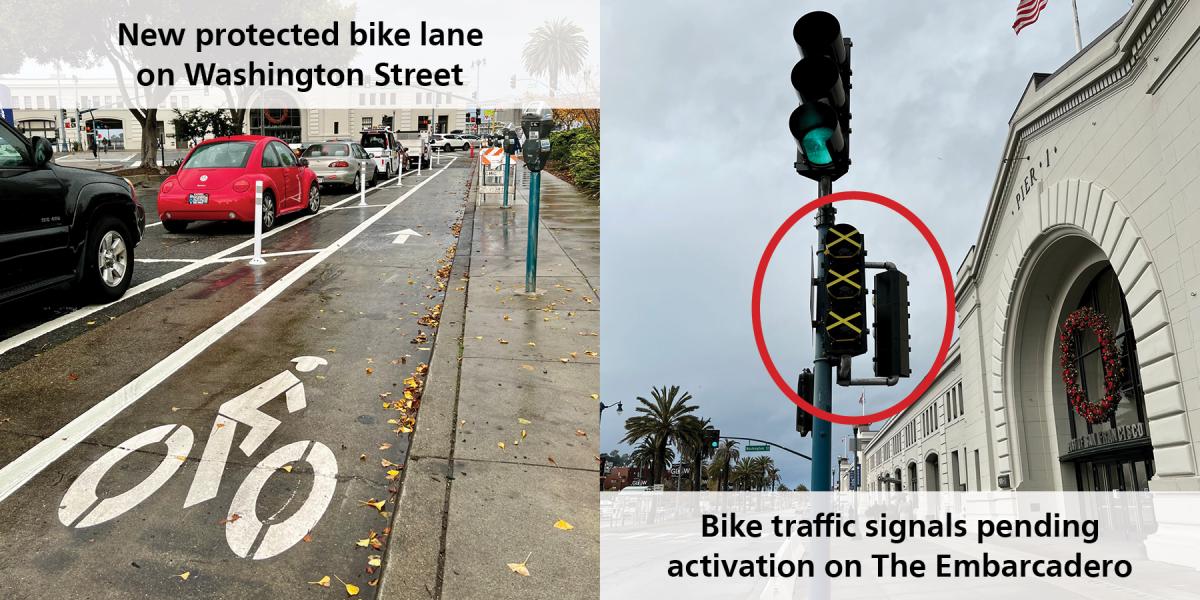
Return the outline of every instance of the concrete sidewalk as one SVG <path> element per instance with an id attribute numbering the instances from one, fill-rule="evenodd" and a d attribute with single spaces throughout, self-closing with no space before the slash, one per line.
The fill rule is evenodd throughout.
<path id="1" fill-rule="evenodd" d="M 598 445 L 599 339 L 599 204 L 552 175 L 543 172 L 538 295 L 523 294 L 527 230 L 526 189 L 505 209 L 490 195 L 485 203 L 469 202 L 451 275 L 419 417 L 409 454 L 379 596 L 385 600 L 433 599 L 522 599 L 597 598 L 599 594 Z M 527 561 L 528 578 L 513 572 L 506 564 Z M 554 526 L 561 518 L 575 528 L 566 531 Z"/>

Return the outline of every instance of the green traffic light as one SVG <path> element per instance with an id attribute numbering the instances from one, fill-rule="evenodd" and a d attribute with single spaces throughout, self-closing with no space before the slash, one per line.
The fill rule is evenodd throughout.
<path id="1" fill-rule="evenodd" d="M 827 142 L 833 136 L 833 129 L 823 127 L 819 127 L 811 130 L 805 134 L 802 140 L 802 144 L 805 156 L 810 164 L 817 166 L 823 166 L 831 164 L 834 160 L 829 150 Z"/>

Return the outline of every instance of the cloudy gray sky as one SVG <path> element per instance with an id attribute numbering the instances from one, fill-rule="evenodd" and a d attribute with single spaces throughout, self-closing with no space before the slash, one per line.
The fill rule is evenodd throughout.
<path id="1" fill-rule="evenodd" d="M 853 42 L 851 172 L 836 183 L 834 190 L 867 190 L 902 201 L 932 228 L 954 271 L 976 239 L 1012 112 L 1032 72 L 1052 72 L 1075 54 L 1069 0 L 1051 0 L 1039 21 L 1016 36 L 1011 28 L 1017 2 L 920 1 L 770 2 L 763 0 L 706 4 L 702 10 L 693 1 L 605 1 L 602 18 L 605 131 L 603 145 L 602 275 L 604 295 L 602 400 L 625 402 L 624 415 L 608 410 L 602 425 L 602 450 L 616 448 L 638 396 L 649 397 L 652 386 L 677 384 L 692 393 L 701 410 L 724 434 L 766 438 L 808 453 L 811 443 L 794 432 L 794 406 L 772 384 L 755 351 L 749 316 L 751 287 L 757 262 L 772 233 L 795 209 L 816 196 L 815 183 L 794 174 L 795 146 L 785 123 L 797 103 L 787 77 L 798 56 L 790 31 L 797 17 L 811 10 L 833 11 Z M 898 217 L 872 205 L 840 203 L 838 218 L 864 231 L 871 260 L 892 260 L 910 275 L 914 377 L 895 388 L 867 388 L 867 411 L 877 411 L 907 394 L 931 364 L 945 314 L 940 282 L 929 247 Z M 812 360 L 807 288 L 809 249 L 815 236 L 807 218 L 781 244 L 767 274 L 763 304 L 765 335 L 775 362 L 789 379 Z M 1129 0 L 1079 0 L 1084 45 L 1128 11 Z M 788 487 L 809 480 L 809 462 L 772 450 Z M 858 413 L 858 389 L 835 388 L 835 410 Z M 869 374 L 869 355 L 856 362 L 856 374 Z M 834 447 L 850 430 L 837 426 Z"/>

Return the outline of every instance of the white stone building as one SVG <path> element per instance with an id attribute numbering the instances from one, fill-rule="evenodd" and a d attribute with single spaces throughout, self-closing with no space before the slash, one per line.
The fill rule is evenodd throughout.
<path id="1" fill-rule="evenodd" d="M 301 109 L 271 108 L 272 103 L 262 98 L 251 98 L 244 125 L 245 133 L 273 135 L 286 141 L 303 143 L 356 134 L 364 127 L 381 125 L 390 117 L 397 131 L 428 130 L 432 124 L 436 132 L 466 131 L 475 111 L 461 107 L 461 100 L 449 94 L 420 89 L 391 90 L 375 88 L 348 92 L 346 105 L 351 108 Z M 76 110 L 97 109 L 85 115 L 76 128 L 65 130 L 65 141 L 87 148 L 89 143 L 84 128 L 90 125 L 115 149 L 140 149 L 142 134 L 139 123 L 125 106 L 124 92 L 114 80 L 97 79 L 0 77 L 0 108 L 13 109 L 15 125 L 29 136 L 42 136 L 54 141 L 63 136 L 62 109 L 69 119 L 76 116 Z M 174 109 L 187 110 L 205 104 L 221 104 L 226 96 L 211 101 L 210 96 L 221 92 L 190 89 L 181 89 L 168 94 L 157 114 L 168 148 L 186 148 L 186 140 L 177 139 L 172 122 L 175 117 Z M 513 110 L 495 111 L 487 110 L 488 122 L 519 122 L 519 116 Z"/>
<path id="2" fill-rule="evenodd" d="M 955 288 L 959 337 L 944 368 L 925 397 L 889 421 L 866 447 L 864 482 L 866 489 L 972 490 L 1200 490 L 1200 352 L 1200 114 L 1200 3 L 1183 0 L 1137 0 L 1125 17 L 1053 74 L 1034 74 L 1012 116 L 1008 137 L 978 240 L 959 269 Z M 1111 416 L 1091 425 L 1072 408 L 1063 382 L 1059 333 L 1066 316 L 1085 307 L 1094 309 L 1110 327 L 1120 356 L 1109 370 L 1121 398 Z M 1096 336 L 1089 331 L 1068 338 L 1082 391 L 1093 404 L 1105 397 L 1104 366 Z"/>

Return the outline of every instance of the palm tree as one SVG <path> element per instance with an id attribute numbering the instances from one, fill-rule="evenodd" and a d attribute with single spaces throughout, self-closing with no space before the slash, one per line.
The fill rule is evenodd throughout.
<path id="1" fill-rule="evenodd" d="M 632 443 L 649 439 L 655 447 L 655 452 L 652 471 L 652 484 L 661 483 L 668 446 L 679 446 L 685 433 L 691 426 L 696 417 L 690 414 L 698 408 L 687 403 L 693 397 L 685 391 L 681 396 L 679 386 L 652 388 L 653 402 L 642 397 L 637 398 L 640 404 L 634 410 L 639 414 L 626 420 L 625 424 L 626 434 L 622 441 Z"/>
<path id="2" fill-rule="evenodd" d="M 783 492 L 792 491 L 784 484 L 780 483 L 780 484 L 776 490 L 776 491 Z"/>
<path id="3" fill-rule="evenodd" d="M 629 455 L 629 464 L 640 470 L 644 470 L 653 466 L 656 446 L 651 438 L 645 438 L 641 442 Z M 665 461 L 668 465 L 674 461 L 674 452 L 672 448 L 667 448 L 665 456 Z"/>
<path id="4" fill-rule="evenodd" d="M 739 441 L 726 439 L 722 441 L 714 453 L 710 467 L 710 478 L 718 481 L 718 491 L 727 491 L 730 480 L 730 474 L 733 464 L 738 460 L 740 453 L 737 448 Z"/>
<path id="5" fill-rule="evenodd" d="M 691 488 L 699 491 L 701 480 L 701 470 L 703 466 L 703 460 L 708 450 L 704 445 L 704 432 L 714 430 L 710 418 L 693 418 L 681 433 L 680 440 L 681 446 L 680 451 L 683 456 L 692 460 L 692 477 Z"/>
<path id="6" fill-rule="evenodd" d="M 584 67 L 584 60 L 588 54 L 588 41 L 583 34 L 583 29 L 564 18 L 552 22 L 547 21 L 532 32 L 524 48 L 522 55 L 526 70 L 534 77 L 545 75 L 549 78 L 550 97 L 553 97 L 558 87 L 558 74 L 572 75 L 577 73 Z"/>
<path id="7" fill-rule="evenodd" d="M 753 484 L 756 467 L 751 458 L 740 458 L 733 467 L 731 475 L 731 480 L 736 490 L 749 490 Z"/>

